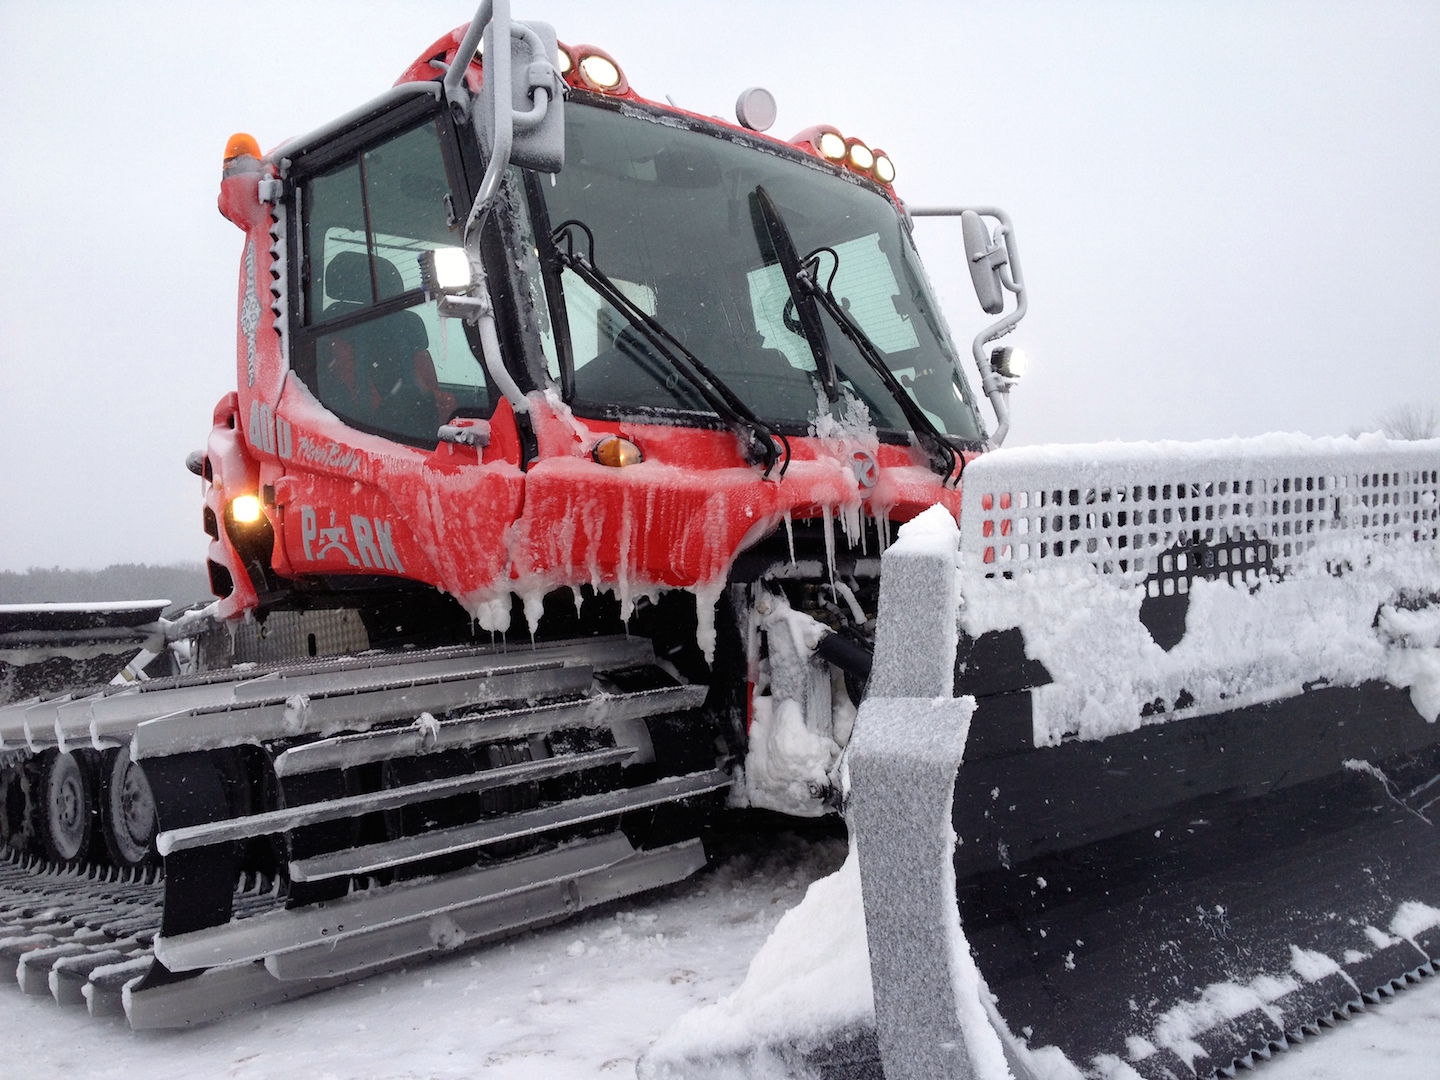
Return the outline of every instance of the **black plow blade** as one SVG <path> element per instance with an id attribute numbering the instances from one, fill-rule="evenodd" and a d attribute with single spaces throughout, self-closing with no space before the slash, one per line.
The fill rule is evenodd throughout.
<path id="1" fill-rule="evenodd" d="M 1324 689 L 1227 713 L 1178 720 L 1101 740 L 968 757 L 959 770 L 954 804 L 957 892 L 964 933 L 1007 1027 L 1032 1048 L 1055 1046 L 1085 1075 L 1159 1078 L 1228 1075 L 1435 971 L 1440 948 L 1440 725 L 1425 722 L 1404 692 L 1382 684 Z M 1006 695 L 981 700 L 972 724 L 972 750 L 984 748 L 984 732 L 1004 718 Z"/>
<path id="2" fill-rule="evenodd" d="M 158 621 L 169 600 L 147 601 L 0 605 L 0 704 L 97 687 L 109 682 L 160 628 Z"/>

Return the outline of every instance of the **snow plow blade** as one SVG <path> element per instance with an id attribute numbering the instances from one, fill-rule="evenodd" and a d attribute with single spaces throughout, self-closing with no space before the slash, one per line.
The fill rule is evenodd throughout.
<path id="1" fill-rule="evenodd" d="M 1230 1075 L 1431 974 L 1440 960 L 1440 528 L 1440 444 L 1271 437 L 1224 443 L 1042 448 L 992 453 L 967 467 L 959 539 L 938 516 L 886 553 L 874 675 L 850 751 L 851 821 L 857 843 L 875 1002 L 875 1037 L 842 1032 L 843 1068 L 825 1069 L 826 1051 L 808 1061 L 839 1076 L 934 1076 L 1176 1077 Z M 940 699 L 948 671 L 913 643 L 956 642 L 954 708 Z M 947 564 L 960 567 L 950 604 L 934 602 Z"/>
<path id="2" fill-rule="evenodd" d="M 0 605 L 0 705 L 27 698 L 46 696 L 107 684 L 160 630 L 160 615 L 171 602 L 164 600 L 122 602 Z"/>

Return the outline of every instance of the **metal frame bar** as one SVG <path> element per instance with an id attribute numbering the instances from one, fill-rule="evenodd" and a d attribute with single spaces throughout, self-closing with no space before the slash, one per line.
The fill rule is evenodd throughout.
<path id="1" fill-rule="evenodd" d="M 362 874 L 523 837 L 565 826 L 583 823 L 728 788 L 732 781 L 728 774 L 718 769 L 679 777 L 673 777 L 636 788 L 616 790 L 462 826 L 436 830 L 429 833 L 291 861 L 288 868 L 292 881 L 314 881 Z"/>
<path id="2" fill-rule="evenodd" d="M 265 812 L 244 817 L 179 828 L 161 833 L 156 840 L 157 851 L 164 857 L 174 852 L 293 830 L 299 827 L 398 808 L 414 803 L 535 781 L 623 762 L 637 752 L 632 746 L 562 756 L 504 766 L 475 773 Z"/>
<path id="3" fill-rule="evenodd" d="M 529 708 L 505 710 L 441 721 L 432 736 L 412 726 L 336 737 L 287 749 L 274 760 L 276 775 L 282 777 L 329 769 L 341 769 L 391 759 L 474 745 L 482 742 L 541 734 L 569 726 L 597 728 L 667 712 L 692 709 L 702 705 L 709 688 L 700 684 L 641 691 L 620 695 L 600 694 L 578 702 L 561 702 Z"/>

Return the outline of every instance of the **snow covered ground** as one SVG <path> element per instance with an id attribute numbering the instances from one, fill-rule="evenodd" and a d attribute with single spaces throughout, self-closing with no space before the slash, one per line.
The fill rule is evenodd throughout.
<path id="1" fill-rule="evenodd" d="M 502 1080 L 632 1077 L 636 1060 L 663 1030 L 691 1008 L 714 1001 L 738 987 L 752 957 L 782 914 L 799 902 L 810 882 L 839 867 L 846 851 L 843 838 L 812 832 L 734 844 L 714 869 L 645 902 L 622 904 L 600 914 L 450 959 L 372 978 L 316 997 L 180 1033 L 135 1033 L 119 1021 L 98 1021 L 46 999 L 23 997 L 13 983 L 0 989 L 0 1075 L 6 1077 L 131 1078 L 150 1080 L 207 1077 L 253 1080 L 388 1080 L 482 1076 Z M 1440 984 L 1438 978 L 1269 1063 L 1256 1074 L 1266 1080 L 1379 1077 L 1389 1080 L 1429 1080 L 1440 1076 Z"/>

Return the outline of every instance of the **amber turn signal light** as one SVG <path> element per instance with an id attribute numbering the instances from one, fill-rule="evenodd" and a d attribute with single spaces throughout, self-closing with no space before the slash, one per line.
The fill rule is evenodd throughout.
<path id="1" fill-rule="evenodd" d="M 592 452 L 592 457 L 597 463 L 612 467 L 623 467 L 643 462 L 643 455 L 638 446 L 629 440 L 622 437 L 612 435 L 604 438 L 597 443 Z"/>

